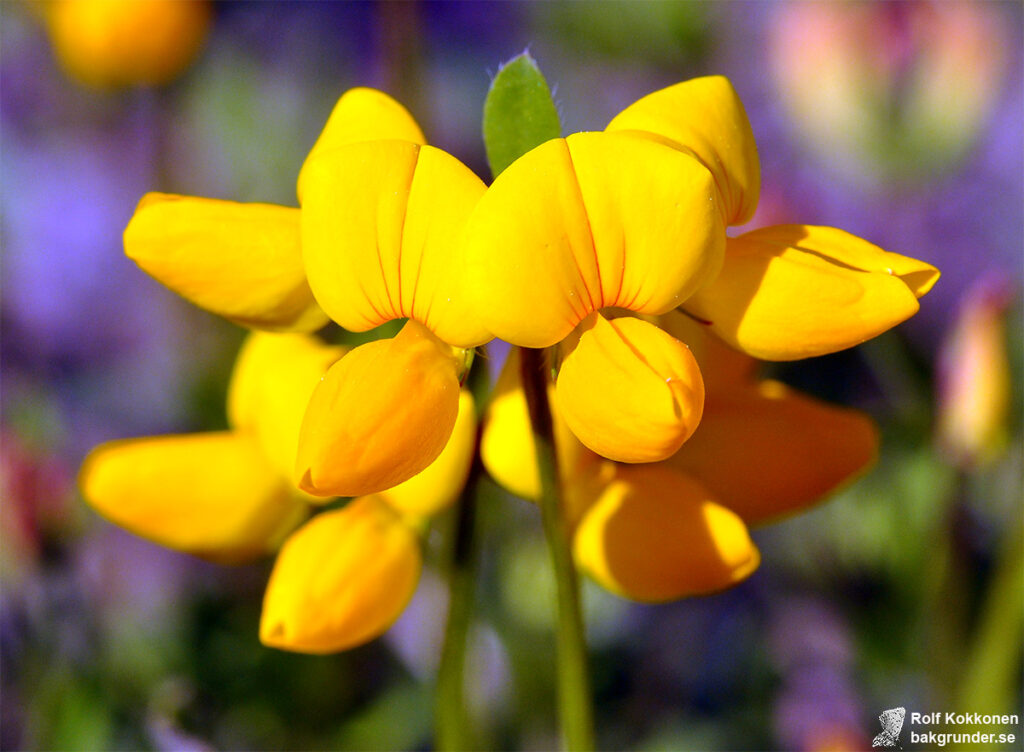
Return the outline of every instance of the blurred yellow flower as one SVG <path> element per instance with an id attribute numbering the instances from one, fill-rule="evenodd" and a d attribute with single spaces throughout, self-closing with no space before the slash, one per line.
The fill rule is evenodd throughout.
<path id="1" fill-rule="evenodd" d="M 617 316 L 623 310 L 651 316 L 684 307 L 732 346 L 763 359 L 785 360 L 825 354 L 863 342 L 910 316 L 939 275 L 932 266 L 882 250 L 841 230 L 803 226 L 771 227 L 733 239 L 725 236 L 725 225 L 746 222 L 754 212 L 760 188 L 760 171 L 752 132 L 743 107 L 727 78 L 715 76 L 684 82 L 644 97 L 614 118 L 604 133 L 582 133 L 544 143 L 512 164 L 496 179 L 470 217 L 465 238 L 475 283 L 470 287 L 485 325 L 497 336 L 524 347 L 560 346 L 555 400 L 567 425 L 588 448 L 620 462 L 652 462 L 670 457 L 692 435 L 703 414 L 704 388 L 698 366 L 687 346 L 649 321 Z"/>
<path id="2" fill-rule="evenodd" d="M 938 439 L 942 448 L 953 461 L 963 468 L 985 465 L 998 457 L 1007 445 L 1011 378 L 1005 324 L 1006 314 L 1012 299 L 1008 285 L 1000 280 L 984 279 L 968 291 L 954 326 L 943 344 L 939 365 Z"/>
<path id="3" fill-rule="evenodd" d="M 415 589 L 420 569 L 419 535 L 425 519 L 452 504 L 466 481 L 475 447 L 476 421 L 474 404 L 469 392 L 460 393 L 453 436 L 434 463 L 405 483 L 373 496 L 358 498 L 343 508 L 319 514 L 296 531 L 309 512 L 312 499 L 290 482 L 301 422 L 310 396 L 327 369 L 344 354 L 344 348 L 326 345 L 304 334 L 251 334 L 239 354 L 228 393 L 229 431 L 113 441 L 92 450 L 79 475 L 83 496 L 104 517 L 138 535 L 174 549 L 223 563 L 236 563 L 266 555 L 283 544 L 268 585 L 260 636 L 267 645 L 305 652 L 326 652 L 348 648 L 379 636 L 399 615 Z"/>
<path id="4" fill-rule="evenodd" d="M 997 3 L 933 2 L 881 3 L 849 2 L 845 3 L 793 3 L 780 6 L 768 34 L 771 67 L 780 102 L 791 115 L 791 126 L 803 147 L 813 151 L 828 167 L 837 168 L 849 177 L 863 179 L 864 175 L 902 182 L 910 178 L 924 179 L 938 171 L 950 168 L 976 145 L 1006 82 L 1012 44 L 1008 31 L 1018 25 L 1007 5 Z"/>
<path id="5" fill-rule="evenodd" d="M 55 0 L 46 7 L 46 21 L 57 58 L 67 73 L 86 84 L 99 87 L 114 87 L 138 85 L 151 86 L 166 84 L 178 76 L 196 57 L 206 37 L 211 18 L 210 5 L 202 0 Z"/>

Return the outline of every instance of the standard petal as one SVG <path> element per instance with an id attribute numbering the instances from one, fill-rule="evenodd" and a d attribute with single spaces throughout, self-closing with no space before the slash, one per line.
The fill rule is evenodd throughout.
<path id="1" fill-rule="evenodd" d="M 578 527 L 574 541 L 574 552 L 578 565 L 604 587 L 625 597 L 646 602 L 661 602 L 720 590 L 739 583 L 758 567 L 760 556 L 740 518 L 716 502 L 713 496 L 696 482 L 682 474 L 657 465 L 619 467 L 616 477 L 586 514 Z"/>
<path id="2" fill-rule="evenodd" d="M 718 278 L 683 304 L 686 310 L 710 323 L 711 330 L 732 346 L 764 360 L 790 360 L 822 355 L 854 346 L 883 332 L 913 315 L 919 309 L 917 298 L 925 294 L 940 276 L 938 270 L 924 262 L 884 251 L 862 239 L 835 228 L 798 225 L 767 227 L 727 241 L 726 262 Z"/>
<path id="3" fill-rule="evenodd" d="M 375 341 L 357 347 L 332 366 L 312 394 L 301 427 L 296 468 L 299 487 L 316 496 L 358 496 L 388 489 L 418 474 L 437 458 L 445 446 L 456 422 L 460 394 L 456 360 L 450 349 L 416 321 L 409 321 L 395 338 Z"/>
<path id="4" fill-rule="evenodd" d="M 273 550 L 286 534 L 303 519 L 308 508 L 290 493 L 288 485 L 266 459 L 253 439 L 230 431 L 122 440 L 106 443 L 94 449 L 84 461 L 79 480 L 84 499 L 102 516 L 137 535 L 173 549 L 221 562 L 234 562 L 254 558 Z"/>
<path id="5" fill-rule="evenodd" d="M 481 443 L 481 458 L 488 471 L 499 484 L 520 497 L 535 501 L 540 498 L 540 479 L 537 465 L 535 443 L 521 377 L 521 357 L 518 348 L 512 348 L 496 384 L 489 405 Z M 547 390 L 552 411 L 557 457 L 560 474 L 567 487 L 598 464 L 599 458 L 582 444 L 569 428 L 557 408 L 555 389 L 553 385 Z"/>
<path id="6" fill-rule="evenodd" d="M 686 445 L 665 463 L 696 478 L 722 502 L 753 526 L 800 510 L 819 501 L 865 471 L 876 459 L 879 438 L 872 420 L 858 411 L 826 404 L 771 381 L 765 381 L 755 387 L 733 392 L 727 400 L 708 400 L 701 424 Z"/>
<path id="7" fill-rule="evenodd" d="M 712 173 L 724 207 L 726 224 L 741 224 L 750 220 L 756 208 L 760 187 L 759 161 L 751 127 L 743 106 L 729 80 L 720 75 L 694 79 L 671 86 L 643 97 L 616 116 L 607 127 L 607 131 L 643 131 L 666 138 L 693 153 Z"/>
<path id="8" fill-rule="evenodd" d="M 470 289 L 486 326 L 498 337 L 522 346 L 547 348 L 565 337 L 592 311 L 615 306 L 657 315 L 675 307 L 716 274 L 721 265 L 725 228 L 716 210 L 711 174 L 691 156 L 652 141 L 621 134 L 579 133 L 564 139 L 554 139 L 527 153 L 501 173 L 475 208 L 466 231 L 468 261 L 475 280 Z"/>
<path id="9" fill-rule="evenodd" d="M 321 654 L 349 649 L 374 639 L 388 629 L 409 602 L 418 581 L 422 560 L 417 536 L 381 498 L 372 496 L 356 499 L 341 510 L 326 512 L 315 517 L 289 538 L 279 553 L 266 590 L 260 627 L 260 640 L 268 646 L 299 652 Z"/>
<path id="10" fill-rule="evenodd" d="M 305 177 L 302 217 L 303 256 L 313 293 L 330 317 L 350 331 L 365 331 L 391 319 L 408 317 L 419 320 L 445 341 L 465 348 L 479 345 L 491 338 L 468 300 L 465 288 L 463 247 L 459 240 L 469 214 L 487 187 L 457 159 L 439 150 L 402 141 L 372 141 L 332 149 L 309 161 Z"/>
<path id="11" fill-rule="evenodd" d="M 244 343 L 237 358 L 228 391 L 228 419 L 232 427 L 255 434 L 264 453 L 273 463 L 283 478 L 290 478 L 294 472 L 300 428 L 306 408 L 313 391 L 329 368 L 345 354 L 345 347 L 324 344 L 314 337 L 298 333 L 276 334 L 253 331 Z"/>
<path id="12" fill-rule="evenodd" d="M 426 139 L 413 117 L 402 105 L 385 93 L 375 89 L 360 87 L 348 90 L 340 98 L 333 109 L 322 131 L 306 159 L 300 172 L 298 180 L 298 197 L 302 200 L 304 177 L 307 165 L 314 156 L 328 150 L 354 143 L 376 140 L 400 140 L 422 145 L 426 143 Z"/>
<path id="13" fill-rule="evenodd" d="M 601 455 L 620 462 L 651 462 L 667 458 L 685 442 L 700 421 L 704 398 L 704 386 L 697 363 L 687 346 L 653 325 L 638 319 L 622 318 L 609 321 L 598 313 L 581 325 L 582 334 L 574 350 L 565 357 L 558 376 L 556 394 L 559 409 L 569 427 L 586 446 Z"/>
<path id="14" fill-rule="evenodd" d="M 155 279 L 198 306 L 247 327 L 274 330 L 312 331 L 325 325 L 328 319 L 314 300 L 307 283 L 300 250 L 299 210 L 267 204 L 249 204 L 152 192 L 143 197 L 124 233 L 125 254 Z"/>
<path id="15" fill-rule="evenodd" d="M 475 403 L 471 393 L 462 389 L 459 397 L 458 414 L 450 438 L 439 456 L 425 469 L 408 480 L 378 494 L 394 508 L 407 515 L 419 517 L 427 517 L 438 513 L 454 502 L 461 492 L 468 475 L 476 447 L 476 429 L 477 425 Z"/>

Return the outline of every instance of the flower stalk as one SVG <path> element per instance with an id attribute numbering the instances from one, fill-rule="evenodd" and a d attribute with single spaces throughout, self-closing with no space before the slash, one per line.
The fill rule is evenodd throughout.
<path id="1" fill-rule="evenodd" d="M 533 431 L 541 486 L 540 504 L 543 527 L 553 566 L 557 595 L 557 691 L 560 727 L 563 745 L 569 752 L 583 752 L 594 749 L 594 736 L 588 660 L 581 606 L 579 582 L 569 546 L 569 537 L 562 503 L 551 410 L 548 398 L 548 382 L 543 350 L 523 348 L 521 352 L 522 381 Z"/>
<path id="2" fill-rule="evenodd" d="M 466 707 L 465 692 L 465 664 L 475 591 L 475 579 L 477 559 L 476 532 L 476 494 L 477 482 L 484 469 L 477 452 L 465 489 L 456 503 L 451 541 L 451 557 L 449 563 L 449 596 L 447 620 L 438 673 L 435 713 L 436 725 L 436 747 L 442 752 L 456 752 L 474 748 Z"/>

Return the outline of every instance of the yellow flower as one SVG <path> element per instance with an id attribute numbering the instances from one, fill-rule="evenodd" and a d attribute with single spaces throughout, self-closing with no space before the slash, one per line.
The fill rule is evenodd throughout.
<path id="1" fill-rule="evenodd" d="M 463 247 L 459 241 L 467 218 L 486 188 L 480 179 L 451 155 L 424 144 L 413 119 L 396 103 L 368 90 L 353 90 L 342 98 L 300 173 L 302 255 L 309 284 L 324 312 L 346 329 L 363 332 L 393 319 L 409 319 L 398 337 L 359 346 L 330 370 L 312 398 L 302 433 L 295 475 L 304 489 L 316 495 L 358 495 L 377 492 L 411 477 L 435 460 L 450 435 L 456 418 L 464 350 L 492 339 L 467 296 Z M 351 143 L 352 122 L 371 124 L 382 118 L 392 121 L 399 138 Z"/>
<path id="2" fill-rule="evenodd" d="M 929 291 L 940 275 L 930 264 L 883 250 L 840 229 L 802 225 L 787 225 L 760 229 L 726 241 L 723 267 L 715 280 L 698 291 L 681 306 L 708 324 L 713 332 L 734 347 L 764 360 L 792 360 L 834 352 L 870 339 L 913 315 L 918 309 L 917 299 Z M 712 172 L 727 225 L 742 224 L 750 219 L 756 206 L 760 181 L 756 148 L 749 122 L 728 80 L 717 75 L 680 83 L 644 97 L 613 118 L 607 130 L 628 132 L 671 145 L 696 157 Z"/>
<path id="3" fill-rule="evenodd" d="M 722 262 L 724 233 L 711 174 L 694 157 L 653 141 L 621 134 L 583 133 L 547 142 L 520 158 L 499 175 L 473 213 L 466 236 L 478 308 L 486 326 L 497 336 L 521 346 L 546 347 L 561 343 L 562 361 L 555 396 L 567 423 L 586 445 L 612 459 L 634 462 L 661 459 L 675 451 L 698 424 L 704 395 L 699 372 L 686 346 L 639 319 L 609 321 L 604 314 L 610 307 L 655 314 L 673 309 L 715 276 Z"/>
<path id="4" fill-rule="evenodd" d="M 57 58 L 68 74 L 89 85 L 103 87 L 140 85 L 153 86 L 167 83 L 179 75 L 195 58 L 205 39 L 210 23 L 211 11 L 208 3 L 197 0 L 55 0 L 47 9 L 47 24 Z"/>
<path id="5" fill-rule="evenodd" d="M 404 107 L 380 91 L 358 87 L 342 96 L 301 169 L 297 187 L 302 209 L 149 193 L 141 202 L 125 233 L 125 252 L 154 277 L 197 305 L 245 326 L 280 331 L 310 331 L 322 327 L 330 318 L 351 331 L 366 331 L 394 319 L 409 319 L 399 336 L 358 346 L 331 368 L 314 394 L 300 436 L 294 477 L 304 490 L 316 496 L 357 496 L 381 491 L 414 477 L 438 457 L 455 425 L 467 349 L 492 338 L 467 301 L 460 236 L 465 220 L 486 187 L 469 169 L 444 152 L 424 144 L 420 129 Z"/>
<path id="6" fill-rule="evenodd" d="M 723 589 L 741 581 L 755 570 L 761 558 L 745 527 L 771 521 L 814 504 L 860 474 L 875 460 L 878 438 L 873 423 L 859 412 L 822 403 L 772 381 L 757 381 L 755 359 L 727 348 L 686 316 L 675 312 L 662 318 L 661 325 L 673 335 L 691 343 L 708 387 L 704 418 L 691 439 L 670 458 L 659 463 L 622 465 L 605 461 L 589 451 L 568 431 L 554 403 L 556 447 L 567 521 L 574 532 L 574 552 L 578 566 L 609 590 L 638 601 L 662 601 Z M 486 419 L 481 456 L 489 472 L 505 487 L 530 500 L 539 497 L 539 482 L 527 407 L 518 376 L 519 363 L 511 360 L 502 373 Z"/>
<path id="7" fill-rule="evenodd" d="M 604 460 L 583 446 L 566 425 L 556 403 L 552 403 L 564 514 L 573 534 L 576 563 L 607 589 L 632 599 L 655 602 L 722 589 L 742 580 L 756 568 L 760 558 L 741 519 L 719 502 L 695 480 L 672 468 L 653 464 L 621 465 Z M 525 498 L 538 499 L 540 484 L 530 419 L 519 375 L 520 362 L 514 350 L 503 370 L 487 416 L 480 452 L 485 466 L 499 483 Z"/>
<path id="8" fill-rule="evenodd" d="M 310 498 L 292 484 L 291 477 L 303 413 L 316 384 L 345 351 L 302 334 L 256 334 L 250 336 L 239 353 L 228 394 L 229 431 L 114 441 L 95 448 L 83 464 L 80 479 L 83 496 L 99 513 L 136 534 L 175 549 L 220 562 L 237 563 L 271 553 L 284 541 L 268 585 L 260 636 L 267 645 L 306 652 L 342 650 L 378 636 L 396 620 L 415 589 L 421 564 L 419 536 L 425 519 L 453 503 L 466 480 L 475 447 L 476 420 L 473 398 L 462 391 L 452 438 L 431 466 L 399 486 L 353 501 L 340 510 L 324 512 L 295 530 L 308 515 Z"/>
<path id="9" fill-rule="evenodd" d="M 647 321 L 615 317 L 620 310 L 658 316 L 682 306 L 732 346 L 764 359 L 793 359 L 831 352 L 867 340 L 916 312 L 918 298 L 933 285 L 939 273 L 930 265 L 885 251 L 836 229 L 799 226 L 769 228 L 734 239 L 725 237 L 725 225 L 748 221 L 756 207 L 761 176 L 751 128 L 733 87 L 721 76 L 687 81 L 644 97 L 614 118 L 604 133 L 581 133 L 543 143 L 504 170 L 472 213 L 465 238 L 484 325 L 497 336 L 524 347 L 561 347 L 555 400 L 567 424 L 586 446 L 611 459 L 626 462 L 651 462 L 671 456 L 692 434 L 702 415 L 704 391 L 695 361 L 685 345 Z"/>

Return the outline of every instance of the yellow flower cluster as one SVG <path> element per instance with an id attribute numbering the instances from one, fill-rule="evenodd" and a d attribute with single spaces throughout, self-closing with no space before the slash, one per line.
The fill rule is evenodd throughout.
<path id="1" fill-rule="evenodd" d="M 577 563 L 606 587 L 633 598 L 656 601 L 723 588 L 746 577 L 760 561 L 745 526 L 797 510 L 859 473 L 875 455 L 877 439 L 871 423 L 854 412 L 824 405 L 753 374 L 753 359 L 793 359 L 828 353 L 864 341 L 912 315 L 939 272 L 832 228 L 784 225 L 729 238 L 725 226 L 747 221 L 756 207 L 760 179 L 756 147 L 742 106 L 726 78 L 687 81 L 643 98 L 613 119 L 606 130 L 547 141 L 515 161 L 488 187 L 456 158 L 428 145 L 410 113 L 380 91 L 353 88 L 340 99 L 298 176 L 299 209 L 150 193 L 144 197 L 124 234 L 126 253 L 155 278 L 205 309 L 257 330 L 241 351 L 229 394 L 230 432 L 114 442 L 95 449 L 82 470 L 86 500 L 111 520 L 157 542 L 209 558 L 237 560 L 281 548 L 264 603 L 261 639 L 270 645 L 311 652 L 342 649 L 376 637 L 397 618 L 419 578 L 422 521 L 452 503 L 462 489 L 476 445 L 474 402 L 461 387 L 471 350 L 496 336 L 522 347 L 551 348 L 558 456 Z M 516 494 L 536 498 L 540 483 L 515 349 L 492 398 L 480 452 L 489 471 Z M 368 331 L 390 320 L 406 320 L 401 332 L 345 351 L 310 336 L 330 319 L 350 331 Z M 358 497 L 340 509 L 320 513 L 297 529 L 313 505 L 335 496 Z"/>

